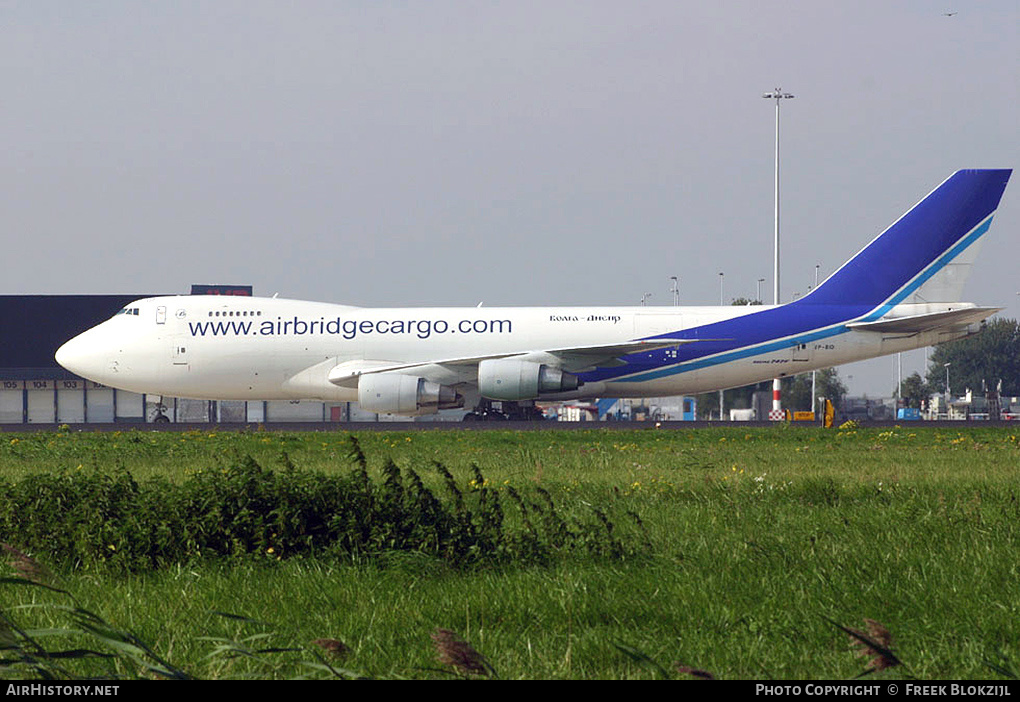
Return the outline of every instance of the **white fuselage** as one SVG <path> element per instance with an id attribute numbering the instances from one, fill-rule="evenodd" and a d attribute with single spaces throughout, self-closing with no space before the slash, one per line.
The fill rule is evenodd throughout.
<path id="1" fill-rule="evenodd" d="M 714 323 L 767 312 L 773 307 L 479 308 L 361 308 L 323 303 L 252 297 L 178 296 L 145 299 L 67 343 L 57 354 L 60 364 L 94 381 L 126 390 L 169 396 L 225 400 L 307 399 L 357 401 L 357 388 L 334 385 L 328 381 L 330 371 L 345 363 L 400 364 L 437 362 L 425 368 L 430 379 L 455 385 L 472 382 L 471 375 L 443 367 L 441 360 L 494 355 L 544 359 L 546 349 L 608 345 L 701 328 Z M 932 333 L 895 336 L 853 331 L 837 323 L 821 333 L 810 331 L 747 345 L 732 337 L 628 356 L 634 363 L 625 372 L 602 377 L 598 373 L 565 397 L 647 397 L 694 393 L 738 386 L 932 344 L 958 336 Z M 699 352 L 696 358 L 684 360 L 682 353 L 690 348 Z M 709 343 L 720 347 L 717 353 L 706 353 Z"/>

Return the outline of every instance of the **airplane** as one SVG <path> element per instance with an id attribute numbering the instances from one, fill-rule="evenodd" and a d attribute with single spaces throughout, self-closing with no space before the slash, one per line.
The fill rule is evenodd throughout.
<path id="1" fill-rule="evenodd" d="M 108 386 L 141 393 L 212 400 L 308 400 L 358 402 L 366 411 L 411 416 L 474 405 L 482 400 L 527 401 L 653 397 L 700 393 L 735 387 L 941 343 L 977 332 L 983 320 L 1001 309 L 960 302 L 963 286 L 1010 177 L 1011 169 L 958 170 L 804 297 L 782 305 L 698 307 L 372 308 L 274 298 L 203 296 L 170 296 L 141 299 L 62 345 L 56 352 L 57 363 L 77 375 Z"/>

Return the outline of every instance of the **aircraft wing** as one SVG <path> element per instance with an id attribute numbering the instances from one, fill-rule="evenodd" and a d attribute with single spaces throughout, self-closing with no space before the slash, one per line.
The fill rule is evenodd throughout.
<path id="1" fill-rule="evenodd" d="M 875 321 L 848 323 L 846 327 L 858 331 L 871 331 L 884 333 L 907 334 L 921 333 L 946 328 L 962 327 L 979 322 L 1004 308 L 976 307 L 967 308 L 893 318 L 882 319 Z"/>
<path id="2" fill-rule="evenodd" d="M 402 363 L 382 361 L 358 360 L 340 363 L 328 373 L 329 383 L 343 387 L 356 387 L 360 375 L 388 372 L 429 369 L 428 377 L 436 374 L 461 376 L 460 383 L 473 379 L 474 370 L 478 363 L 487 360 L 523 356 L 553 356 L 559 358 L 566 370 L 620 364 L 620 357 L 633 353 L 653 351 L 707 340 L 703 339 L 682 339 L 656 338 L 644 340 L 637 340 L 615 344 L 583 346 L 527 352 L 518 351 L 486 355 Z M 445 382 L 451 382 L 448 376 Z"/>

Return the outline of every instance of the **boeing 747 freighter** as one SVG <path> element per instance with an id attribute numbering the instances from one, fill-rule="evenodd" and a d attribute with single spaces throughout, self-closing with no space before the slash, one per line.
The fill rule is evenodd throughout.
<path id="1" fill-rule="evenodd" d="M 249 297 L 179 296 L 142 299 L 64 344 L 55 355 L 60 365 L 85 378 L 120 389 L 167 396 L 220 400 L 315 399 L 325 401 L 357 401 L 366 411 L 414 416 L 474 404 L 481 398 L 510 401 L 681 395 L 729 388 L 935 344 L 972 334 L 996 308 L 961 302 L 963 286 L 1012 172 L 1006 169 L 957 171 L 806 296 L 784 305 L 727 307 L 421 308 L 374 309 L 315 302 Z"/>

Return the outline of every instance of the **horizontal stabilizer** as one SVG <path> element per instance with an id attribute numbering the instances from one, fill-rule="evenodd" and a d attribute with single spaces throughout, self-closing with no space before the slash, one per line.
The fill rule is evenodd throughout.
<path id="1" fill-rule="evenodd" d="M 869 331 L 885 333 L 910 334 L 927 332 L 950 327 L 961 327 L 980 322 L 1003 308 L 975 307 L 968 308 L 894 318 L 888 318 L 875 321 L 851 323 L 846 326 L 856 331 Z"/>

